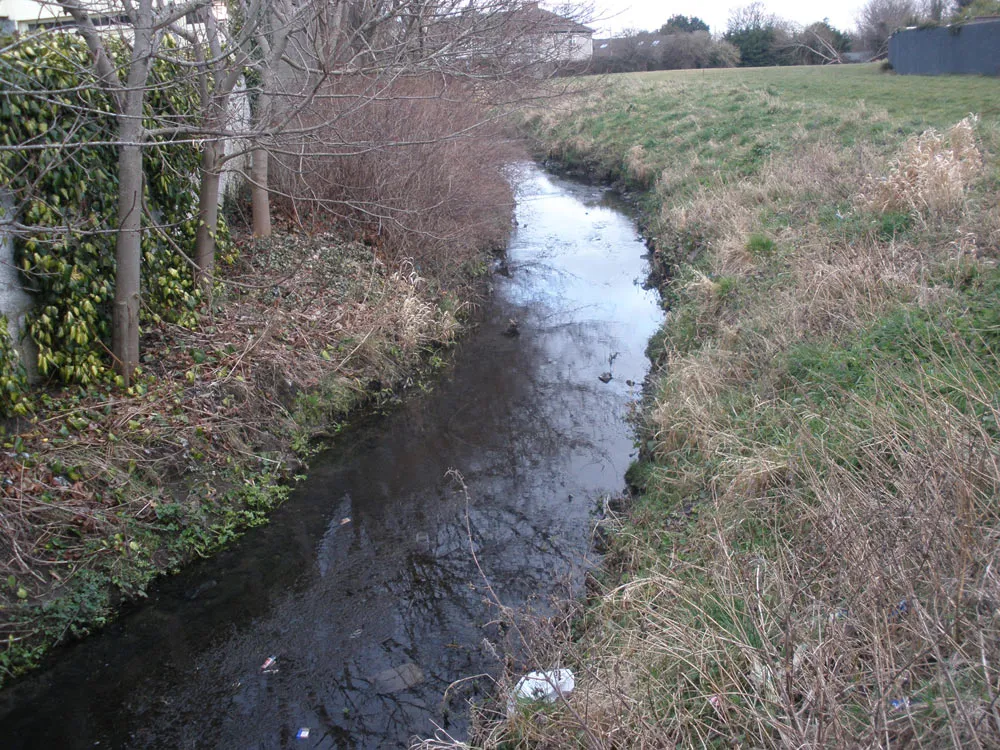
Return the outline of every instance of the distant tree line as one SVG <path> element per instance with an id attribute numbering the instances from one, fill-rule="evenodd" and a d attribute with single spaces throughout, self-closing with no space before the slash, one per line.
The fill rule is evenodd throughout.
<path id="1" fill-rule="evenodd" d="M 724 38 L 739 50 L 741 67 L 837 63 L 846 61 L 845 53 L 853 52 L 863 60 L 883 58 L 887 52 L 889 38 L 896 30 L 910 26 L 944 23 L 959 23 L 978 16 L 1000 15 L 1000 0 L 867 0 L 858 13 L 856 30 L 849 34 L 832 26 L 827 19 L 801 27 L 768 12 L 762 2 L 755 2 L 732 11 Z"/>
<path id="2" fill-rule="evenodd" d="M 756 2 L 735 10 L 731 13 L 724 38 L 740 51 L 740 66 L 748 67 L 834 63 L 843 61 L 843 55 L 852 48 L 852 39 L 848 34 L 834 27 L 825 19 L 800 27 L 767 11 L 762 3 Z"/>
<path id="3" fill-rule="evenodd" d="M 898 29 L 910 26 L 943 23 L 959 23 L 979 16 L 1000 15 L 1000 0 L 868 0 L 858 13 L 857 28 L 849 32 L 835 28 L 827 18 L 802 26 L 768 12 L 763 2 L 757 2 L 735 9 L 731 14 L 724 34 L 712 36 L 708 23 L 696 16 L 674 15 L 655 31 L 630 30 L 615 39 L 597 40 L 591 70 L 598 73 L 737 66 L 746 67 L 797 65 L 818 65 L 878 59 L 886 55 L 889 37 Z"/>
<path id="4" fill-rule="evenodd" d="M 680 31 L 666 23 L 658 32 L 628 31 L 618 38 L 605 40 L 596 40 L 594 56 L 590 71 L 600 73 L 611 73 L 679 69 L 723 67 L 732 67 L 739 63 L 739 51 L 725 40 L 713 38 L 706 28 L 689 31 Z"/>

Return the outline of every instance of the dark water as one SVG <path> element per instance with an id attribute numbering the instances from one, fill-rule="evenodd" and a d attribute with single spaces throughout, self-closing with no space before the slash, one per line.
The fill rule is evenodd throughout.
<path id="1" fill-rule="evenodd" d="M 403 748 L 413 735 L 433 735 L 435 722 L 461 737 L 466 706 L 476 689 L 489 691 L 489 680 L 469 681 L 442 698 L 452 681 L 499 669 L 483 639 L 496 639 L 484 583 L 470 549 L 503 603 L 543 605 L 553 593 L 579 590 L 589 553 L 591 520 L 600 495 L 621 490 L 633 447 L 626 415 L 647 369 L 643 349 L 661 317 L 655 297 L 636 283 L 645 276 L 644 249 L 629 218 L 608 205 L 602 190 L 568 183 L 525 166 L 520 182 L 517 230 L 509 247 L 510 278 L 499 277 L 483 326 L 463 343 L 455 368 L 429 393 L 412 399 L 400 410 L 353 433 L 317 462 L 308 479 L 266 527 L 253 531 L 227 552 L 160 584 L 145 604 L 102 633 L 61 652 L 54 666 L 0 692 L 0 748 Z M 468 485 L 469 503 L 446 472 L 459 469 Z M 520 336 L 503 336 L 510 318 L 518 319 Z M 308 739 L 295 738 L 302 727 L 311 729 Z M 606 385 L 598 377 L 607 370 L 614 376 Z M 271 655 L 275 672 L 261 670 Z"/>

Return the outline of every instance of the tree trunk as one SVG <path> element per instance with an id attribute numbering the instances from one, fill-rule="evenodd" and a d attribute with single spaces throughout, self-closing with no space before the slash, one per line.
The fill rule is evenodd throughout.
<path id="1" fill-rule="evenodd" d="M 271 237 L 271 220 L 269 202 L 268 179 L 268 152 L 266 148 L 258 147 L 253 150 L 251 170 L 252 226 L 254 237 Z"/>
<path id="2" fill-rule="evenodd" d="M 195 280 L 206 294 L 210 293 L 215 265 L 215 236 L 217 231 L 220 181 L 220 152 L 222 148 L 222 140 L 212 140 L 205 143 L 201 167 L 201 181 L 199 199 L 199 224 L 196 237 L 195 258 L 196 267 Z"/>
<path id="3" fill-rule="evenodd" d="M 123 145 L 119 148 L 119 228 L 116 245 L 115 293 L 113 315 L 112 345 L 116 370 L 128 386 L 139 362 L 139 323 L 142 197 L 143 174 L 142 167 L 142 150 L 138 142 L 140 129 L 126 119 L 121 129 Z"/>

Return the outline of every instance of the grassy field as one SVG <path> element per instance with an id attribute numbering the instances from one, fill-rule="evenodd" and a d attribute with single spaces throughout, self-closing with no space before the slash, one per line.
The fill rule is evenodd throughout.
<path id="1" fill-rule="evenodd" d="M 483 746 L 712 747 L 993 747 L 1000 744 L 1000 213 L 1000 79 L 964 77 L 905 78 L 869 66 L 672 72 L 621 76 L 583 91 L 575 101 L 532 114 L 526 121 L 546 155 L 642 192 L 643 211 L 666 282 L 667 323 L 649 347 L 654 363 L 644 423 L 645 459 L 630 471 L 642 494 L 616 526 L 600 593 L 592 597 L 560 645 L 562 659 L 578 673 L 577 689 L 566 703 L 480 728 Z"/>

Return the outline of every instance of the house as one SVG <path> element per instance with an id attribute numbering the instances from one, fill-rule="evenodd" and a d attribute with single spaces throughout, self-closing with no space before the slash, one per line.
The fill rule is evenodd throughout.
<path id="1" fill-rule="evenodd" d="M 661 68 L 665 52 L 671 44 L 671 35 L 665 35 L 649 33 L 640 33 L 622 37 L 597 39 L 593 41 L 593 70 L 597 72 L 616 72 L 646 70 L 653 70 Z"/>
<path id="2" fill-rule="evenodd" d="M 59 6 L 41 3 L 36 0 L 0 0 L 0 33 L 11 33 L 15 32 L 26 33 L 47 26 L 55 26 L 68 21 L 68 16 Z"/>
<path id="3" fill-rule="evenodd" d="M 553 12 L 540 8 L 538 2 L 525 3 L 515 14 L 518 22 L 524 24 L 529 28 L 536 54 L 541 58 L 551 62 L 586 62 L 591 59 L 593 52 L 593 38 L 594 30 L 572 19 L 566 18 Z"/>
<path id="4" fill-rule="evenodd" d="M 72 26 L 74 23 L 68 13 L 56 3 L 39 0 L 0 0 L 0 33 L 19 33 L 24 34 L 40 30 Z M 125 22 L 125 17 L 120 15 L 103 15 L 99 16 L 95 14 L 91 17 L 96 27 L 113 27 Z M 227 15 L 227 7 L 224 0 L 212 0 L 213 11 L 217 19 L 225 19 Z M 109 3 L 108 8 L 114 7 Z"/>
<path id="5" fill-rule="evenodd" d="M 670 42 L 670 35 L 645 33 L 614 38 L 598 39 L 593 41 L 593 56 L 595 60 L 610 59 L 631 61 L 635 59 L 645 59 L 651 62 L 657 60 L 662 56 L 662 52 Z"/>

